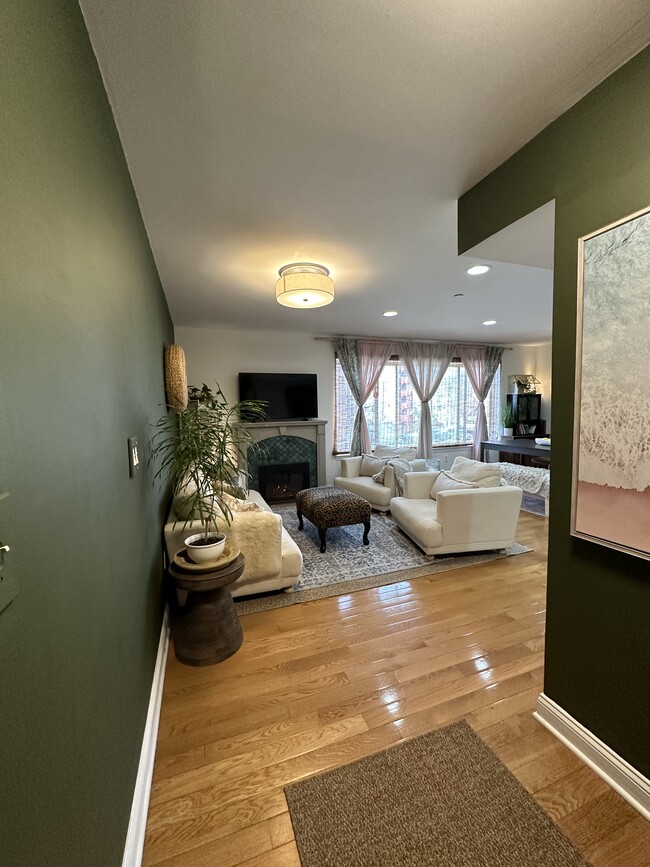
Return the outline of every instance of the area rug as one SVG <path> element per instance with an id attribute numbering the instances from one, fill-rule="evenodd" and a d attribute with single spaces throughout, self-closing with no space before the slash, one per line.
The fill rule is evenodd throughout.
<path id="1" fill-rule="evenodd" d="M 389 867 L 574 867 L 590 867 L 582 856 L 498 758 L 464 720 L 349 764 L 287 786 L 285 790 L 302 867 Z"/>
<path id="2" fill-rule="evenodd" d="M 382 516 L 373 512 L 368 547 L 362 544 L 363 524 L 327 530 L 326 551 L 321 555 L 318 529 L 308 521 L 304 520 L 304 531 L 299 531 L 295 504 L 278 506 L 273 510 L 282 517 L 283 524 L 303 554 L 303 575 L 292 593 L 273 592 L 235 601 L 238 613 L 242 615 L 375 587 L 490 561 L 498 558 L 527 552 L 532 550 L 516 543 L 501 554 L 494 552 L 459 554 L 433 558 L 424 554 L 397 526 L 389 516 Z"/>
<path id="3" fill-rule="evenodd" d="M 521 509 L 528 512 L 543 516 L 545 516 L 545 502 L 544 498 L 524 492 L 522 498 Z"/>

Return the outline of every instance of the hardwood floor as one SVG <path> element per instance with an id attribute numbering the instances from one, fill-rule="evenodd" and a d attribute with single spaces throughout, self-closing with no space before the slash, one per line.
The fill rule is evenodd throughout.
<path id="1" fill-rule="evenodd" d="M 177 867 L 300 867 L 282 786 L 292 781 L 342 764 L 465 717 L 595 867 L 641 867 L 650 863 L 650 825 L 531 716 L 542 684 L 547 535 L 545 518 L 522 512 L 517 539 L 534 552 L 430 577 L 242 617 L 245 643 L 234 657 L 214 667 L 190 668 L 177 663 L 170 648 L 143 864 Z"/>

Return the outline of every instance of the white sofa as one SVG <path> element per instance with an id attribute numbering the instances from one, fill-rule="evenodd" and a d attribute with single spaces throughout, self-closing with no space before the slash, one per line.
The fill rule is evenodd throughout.
<path id="1" fill-rule="evenodd" d="M 395 474 L 392 466 L 386 466 L 383 485 L 374 481 L 372 476 L 360 474 L 363 460 L 363 456 L 355 456 L 341 459 L 341 475 L 334 478 L 334 485 L 362 497 L 369 502 L 372 507 L 381 512 L 387 512 L 390 508 L 391 499 L 396 496 Z M 373 457 L 381 459 L 388 459 L 392 457 L 401 457 L 410 463 L 413 470 L 425 470 L 425 460 L 415 460 L 415 449 L 392 449 L 387 446 L 375 446 Z"/>
<path id="2" fill-rule="evenodd" d="M 274 513 L 258 492 L 250 490 L 247 500 L 260 506 L 260 511 L 244 511 L 234 512 L 230 527 L 224 522 L 218 522 L 218 529 L 225 534 L 233 545 L 241 550 L 245 557 L 244 573 L 230 586 L 233 597 L 290 588 L 298 582 L 301 576 L 303 559 L 300 550 L 283 526 L 280 516 Z M 173 506 L 163 532 L 169 561 L 184 547 L 184 539 L 203 528 L 199 521 L 186 522 L 179 518 Z"/>
<path id="3" fill-rule="evenodd" d="M 417 472 L 405 474 L 405 489 L 403 497 L 394 497 L 390 503 L 391 515 L 399 527 L 428 555 L 489 550 L 506 548 L 514 542 L 522 496 L 522 489 L 512 486 L 481 487 L 465 490 L 448 490 L 438 492 L 436 501 L 431 498 L 432 474 Z"/>

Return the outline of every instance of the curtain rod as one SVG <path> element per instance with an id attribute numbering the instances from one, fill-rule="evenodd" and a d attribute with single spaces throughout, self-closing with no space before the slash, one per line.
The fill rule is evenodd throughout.
<path id="1" fill-rule="evenodd" d="M 314 339 L 318 341 L 326 341 L 333 342 L 339 339 L 349 339 L 366 340 L 374 342 L 386 343 L 412 342 L 438 344 L 446 342 L 454 344 L 457 346 L 498 346 L 505 350 L 512 351 L 515 347 L 505 346 L 503 347 L 499 344 L 477 343 L 469 343 L 465 341 L 460 342 L 452 340 L 447 341 L 430 339 L 404 338 L 399 337 L 395 338 L 382 338 L 354 335 L 339 335 L 337 336 L 315 336 Z"/>

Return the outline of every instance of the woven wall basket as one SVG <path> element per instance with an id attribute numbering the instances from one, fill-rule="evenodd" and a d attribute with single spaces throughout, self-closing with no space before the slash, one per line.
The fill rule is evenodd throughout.
<path id="1" fill-rule="evenodd" d="M 172 344 L 165 349 L 165 385 L 168 405 L 176 412 L 181 412 L 187 408 L 188 400 L 188 391 L 185 356 L 183 348 L 176 344 Z"/>

